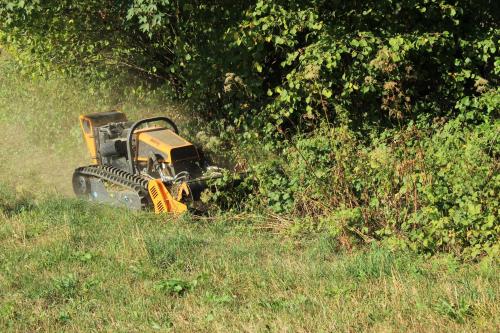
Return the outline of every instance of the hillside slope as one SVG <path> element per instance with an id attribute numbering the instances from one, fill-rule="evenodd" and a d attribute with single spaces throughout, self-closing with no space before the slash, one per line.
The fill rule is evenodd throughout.
<path id="1" fill-rule="evenodd" d="M 88 110 L 102 110 L 113 106 L 113 98 L 100 98 L 63 81 L 32 82 L 4 65 L 0 77 L 0 157 L 3 163 L 0 178 L 0 332 L 68 331 L 73 332 L 139 332 L 162 331 L 185 332 L 318 332 L 337 331 L 494 332 L 500 329 L 499 313 L 500 271 L 499 264 L 489 260 L 474 264 L 463 264 L 449 256 L 437 256 L 429 259 L 407 252 L 395 252 L 376 246 L 364 251 L 342 249 L 338 241 L 327 234 L 318 234 L 313 237 L 270 233 L 258 217 L 225 216 L 209 219 L 159 217 L 148 213 L 133 213 L 118 209 L 92 205 L 69 198 L 69 177 L 74 166 L 87 161 L 75 119 L 77 115 Z M 156 105 L 141 109 L 130 101 L 122 106 L 133 114 L 155 113 L 166 106 Z"/>
<path id="2" fill-rule="evenodd" d="M 115 209 L 90 205 L 68 199 L 56 199 L 32 206 L 25 202 L 8 201 L 0 210 L 0 326 L 1 331 L 143 332 L 156 331 L 191 332 L 289 332 L 374 331 L 455 332 L 459 331 L 494 332 L 500 328 L 499 303 L 500 269 L 490 261 L 474 265 L 461 264 L 450 257 L 435 257 L 430 260 L 407 253 L 391 251 L 375 247 L 366 252 L 345 253 L 339 250 L 337 242 L 325 235 L 313 239 L 276 236 L 259 230 L 254 223 L 234 223 L 231 218 L 209 221 L 192 220 L 188 217 L 178 220 L 146 214 L 134 214 Z"/>

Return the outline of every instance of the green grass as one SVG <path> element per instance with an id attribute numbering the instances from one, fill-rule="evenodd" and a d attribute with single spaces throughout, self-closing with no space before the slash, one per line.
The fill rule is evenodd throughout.
<path id="1" fill-rule="evenodd" d="M 0 59 L 0 157 L 2 161 L 0 176 L 0 332 L 213 332 L 332 332 L 339 331 L 494 332 L 500 330 L 500 266 L 492 260 L 475 263 L 461 263 L 448 256 L 425 258 L 409 252 L 394 252 L 379 246 L 345 252 L 340 244 L 327 234 L 301 236 L 274 235 L 264 231 L 257 221 L 228 217 L 207 221 L 188 216 L 178 219 L 93 205 L 71 199 L 69 186 L 72 168 L 88 162 L 76 120 L 80 113 L 106 110 L 118 104 L 133 118 L 162 112 L 183 119 L 178 110 L 150 96 L 117 97 L 110 91 L 98 92 L 81 83 L 54 79 L 34 81 L 19 75 L 8 61 Z"/>
<path id="2" fill-rule="evenodd" d="M 326 235 L 304 238 L 269 235 L 247 224 L 235 223 L 229 219 L 216 222 L 197 221 L 190 217 L 175 220 L 146 213 L 133 213 L 107 207 L 97 206 L 69 199 L 51 199 L 32 206 L 21 200 L 14 209 L 2 206 L 0 233 L 0 331 L 120 331 L 125 332 L 166 331 L 183 332 L 188 331 L 311 332 L 352 331 L 494 331 L 500 327 L 499 308 L 500 268 L 492 260 L 474 264 L 463 264 L 450 257 L 437 257 L 426 259 L 408 252 L 394 252 L 376 245 L 367 251 L 338 252 L 338 244 Z"/>

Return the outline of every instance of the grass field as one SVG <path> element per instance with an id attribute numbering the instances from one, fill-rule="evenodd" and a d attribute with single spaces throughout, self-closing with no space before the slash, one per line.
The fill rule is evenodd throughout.
<path id="1" fill-rule="evenodd" d="M 498 295 L 500 283 L 498 266 L 488 261 L 473 265 L 460 263 L 449 257 L 422 258 L 410 253 L 396 252 L 374 247 L 366 251 L 342 252 L 327 235 L 302 238 L 271 235 L 256 228 L 256 223 L 232 222 L 230 218 L 213 221 L 197 221 L 187 217 L 176 221 L 144 213 L 134 214 L 110 208 L 93 206 L 70 199 L 52 199 L 33 206 L 22 201 L 15 205 L 13 199 L 4 204 L 0 232 L 0 331 L 74 331 L 79 332 L 100 331 L 143 332 L 147 331 L 202 332 L 216 331 L 227 332 L 242 331 L 251 332 L 416 331 L 421 332 L 494 331 L 500 328 Z"/>
<path id="2" fill-rule="evenodd" d="M 500 265 L 490 258 L 477 263 L 464 263 L 445 255 L 427 258 L 408 252 L 394 252 L 380 245 L 347 251 L 326 234 L 292 235 L 284 231 L 277 234 L 265 230 L 259 218 L 224 216 L 208 219 L 185 216 L 179 219 L 92 205 L 71 198 L 69 186 L 72 168 L 87 161 L 76 121 L 78 114 L 112 107 L 118 103 L 132 115 L 153 114 L 169 107 L 162 105 L 142 104 L 136 99 L 117 100 L 110 94 L 90 94 L 89 90 L 72 82 L 50 80 L 34 82 L 17 74 L 5 60 L 0 66 L 0 155 L 2 162 L 0 177 L 0 332 L 254 332 L 407 332 L 496 332 L 500 330 Z"/>

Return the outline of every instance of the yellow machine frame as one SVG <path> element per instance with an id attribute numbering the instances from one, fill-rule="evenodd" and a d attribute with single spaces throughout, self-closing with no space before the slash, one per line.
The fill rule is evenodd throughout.
<path id="1" fill-rule="evenodd" d="M 187 206 L 180 201 L 184 195 L 189 195 L 189 187 L 185 182 L 177 187 L 177 193 L 174 198 L 161 179 L 155 179 L 148 182 L 148 191 L 156 214 L 165 213 L 181 214 L 187 211 Z M 139 129 L 135 134 L 138 142 L 147 144 L 164 153 L 167 158 L 164 163 L 172 163 L 171 154 L 174 149 L 181 147 L 191 146 L 192 144 L 171 131 L 158 127 Z M 94 128 L 106 125 L 110 120 L 100 121 L 91 115 L 81 115 L 79 119 L 85 142 L 93 165 L 100 165 L 96 143 Z M 113 122 L 127 122 L 127 116 L 120 112 L 112 112 Z M 128 157 L 132 158 L 136 161 L 147 161 L 147 157 L 143 156 Z M 168 141 L 175 142 L 175 144 L 169 144 Z"/>

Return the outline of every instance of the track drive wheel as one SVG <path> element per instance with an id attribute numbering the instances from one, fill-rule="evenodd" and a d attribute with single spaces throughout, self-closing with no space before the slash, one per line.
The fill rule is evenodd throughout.
<path id="1" fill-rule="evenodd" d="M 72 183 L 74 192 L 76 196 L 81 197 L 85 197 L 89 195 L 90 193 L 90 181 L 88 177 L 84 175 L 78 173 L 74 173 L 73 176 Z"/>

